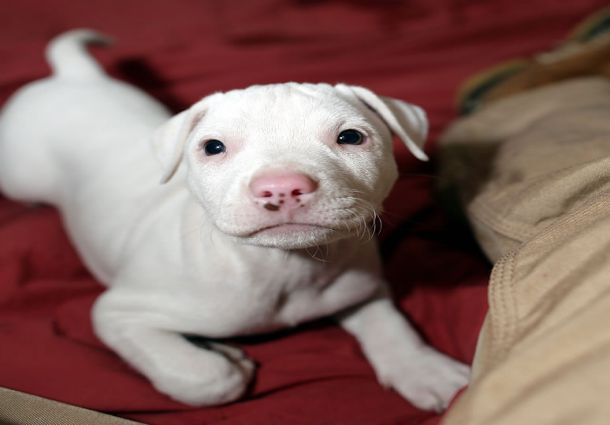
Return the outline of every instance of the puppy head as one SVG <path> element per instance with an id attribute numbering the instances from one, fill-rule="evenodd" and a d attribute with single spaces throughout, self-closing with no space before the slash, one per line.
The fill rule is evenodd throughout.
<path id="1" fill-rule="evenodd" d="M 397 168 L 393 157 L 391 132 L 395 133 L 417 158 L 425 160 L 426 156 L 421 149 L 427 133 L 427 122 L 424 112 L 416 106 L 393 99 L 380 97 L 365 88 L 343 85 L 287 83 L 252 87 L 208 96 L 168 121 L 154 136 L 153 145 L 164 171 L 162 181 L 170 180 L 181 163 L 185 163 L 188 185 L 216 227 L 224 233 L 247 243 L 289 249 L 303 248 L 327 243 L 340 238 L 361 234 L 376 215 L 397 177 Z"/>

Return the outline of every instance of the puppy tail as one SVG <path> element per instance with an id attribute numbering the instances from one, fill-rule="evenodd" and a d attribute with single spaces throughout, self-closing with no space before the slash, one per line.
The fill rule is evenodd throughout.
<path id="1" fill-rule="evenodd" d="M 62 34 L 53 39 L 49 44 L 46 50 L 46 56 L 55 76 L 76 79 L 98 78 L 105 76 L 104 70 L 86 49 L 87 45 L 108 45 L 112 43 L 111 38 L 92 30 L 84 29 L 77 29 Z"/>

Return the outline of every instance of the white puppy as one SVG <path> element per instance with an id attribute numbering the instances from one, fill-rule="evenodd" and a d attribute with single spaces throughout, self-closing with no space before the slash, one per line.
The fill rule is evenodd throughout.
<path id="1" fill-rule="evenodd" d="M 191 405 L 211 405 L 233 401 L 243 394 L 254 372 L 254 364 L 237 349 L 212 341 L 204 348 L 193 345 L 182 334 L 193 334 L 216 339 L 271 331 L 328 315 L 336 314 L 342 326 L 357 338 L 382 384 L 395 389 L 421 409 L 443 410 L 457 390 L 467 383 L 469 368 L 427 346 L 393 305 L 381 275 L 375 241 L 361 238 L 397 178 L 390 130 L 396 134 L 419 159 L 426 159 L 421 149 L 428 127 L 422 109 L 400 101 L 378 96 L 364 88 L 342 85 L 288 83 L 260 86 L 209 95 L 173 118 L 163 106 L 138 90 L 108 77 L 85 51 L 85 44 L 104 40 L 92 31 L 78 30 L 60 36 L 50 44 L 48 55 L 55 74 L 23 88 L 7 103 L 0 120 L 0 190 L 9 197 L 27 201 L 44 201 L 59 207 L 70 236 L 92 273 L 109 288 L 97 301 L 92 315 L 97 336 L 151 381 L 157 389 L 175 399 Z"/>

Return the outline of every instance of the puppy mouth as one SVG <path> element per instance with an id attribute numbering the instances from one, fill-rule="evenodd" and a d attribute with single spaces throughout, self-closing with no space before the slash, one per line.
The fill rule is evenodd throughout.
<path id="1" fill-rule="evenodd" d="M 285 235 L 301 233 L 324 230 L 327 231 L 334 231 L 334 229 L 330 227 L 317 224 L 305 223 L 292 223 L 283 223 L 262 227 L 248 234 L 247 237 L 252 237 L 260 235 L 274 236 L 275 235 Z"/>
<path id="2" fill-rule="evenodd" d="M 285 222 L 261 227 L 248 233 L 247 236 L 240 238 L 243 242 L 254 245 L 261 246 L 285 249 L 301 249 L 326 244 L 344 237 L 344 233 L 326 225 L 307 223 Z"/>

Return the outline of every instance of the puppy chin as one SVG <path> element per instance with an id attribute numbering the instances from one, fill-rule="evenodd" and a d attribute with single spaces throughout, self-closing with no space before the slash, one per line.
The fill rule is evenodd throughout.
<path id="1" fill-rule="evenodd" d="M 341 231 L 325 227 L 310 225 L 300 225 L 288 224 L 262 229 L 239 239 L 246 244 L 290 250 L 307 248 L 324 245 L 349 236 L 349 234 Z"/>

